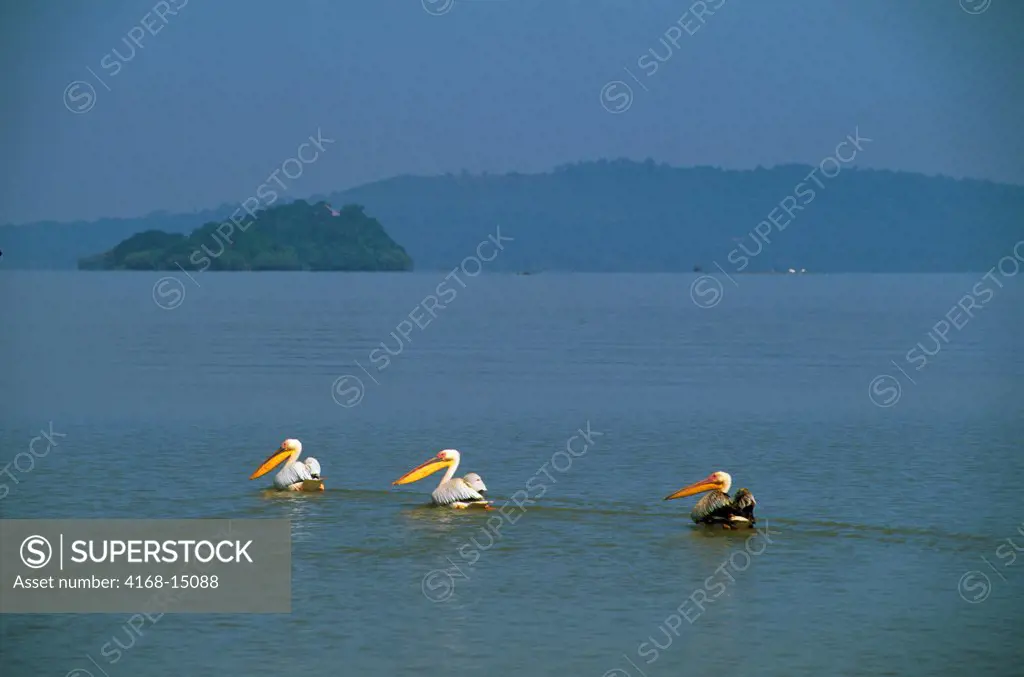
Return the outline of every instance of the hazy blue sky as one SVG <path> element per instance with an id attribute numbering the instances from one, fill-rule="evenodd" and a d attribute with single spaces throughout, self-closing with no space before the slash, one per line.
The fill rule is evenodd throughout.
<path id="1" fill-rule="evenodd" d="M 319 128 L 335 142 L 290 186 L 293 198 L 336 190 L 403 173 L 544 171 L 562 163 L 604 157 L 652 158 L 672 164 L 742 168 L 791 162 L 816 163 L 857 127 L 875 142 L 857 157 L 857 165 L 1024 183 L 1024 38 L 1024 3 L 1016 0 L 728 0 L 704 21 L 682 19 L 690 31 L 669 32 L 678 44 L 652 74 L 650 48 L 664 59 L 669 52 L 661 39 L 692 5 L 692 0 L 343 0 L 168 0 L 162 7 L 181 8 L 162 23 L 153 11 L 155 0 L 88 2 L 2 0 L 0 52 L 5 74 L 0 147 L 6 166 L 0 197 L 0 222 L 141 215 L 158 209 L 189 210 L 242 200 Z M 604 84 L 621 78 L 636 94 L 628 111 L 612 115 L 600 103 Z M 95 88 L 94 107 L 80 115 L 66 108 L 65 88 L 78 79 Z M 131 38 L 148 12 L 150 27 L 131 56 Z M 81 84 L 70 92 L 72 107 L 91 102 Z M 614 89 L 613 106 L 625 102 Z"/>

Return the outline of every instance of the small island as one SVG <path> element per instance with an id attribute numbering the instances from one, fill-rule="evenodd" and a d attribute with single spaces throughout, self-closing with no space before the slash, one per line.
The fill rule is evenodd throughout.
<path id="1" fill-rule="evenodd" d="M 207 223 L 188 235 L 151 230 L 134 234 L 106 252 L 78 260 L 79 270 L 146 270 L 245 271 L 408 271 L 413 269 L 413 261 L 403 248 L 390 238 L 377 220 L 366 215 L 362 206 L 350 204 L 337 211 L 325 202 L 309 203 L 299 200 L 288 204 L 250 213 L 243 212 L 233 221 Z"/>

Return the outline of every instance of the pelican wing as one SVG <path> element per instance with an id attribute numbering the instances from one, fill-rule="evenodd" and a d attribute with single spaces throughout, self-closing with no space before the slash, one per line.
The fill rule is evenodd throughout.
<path id="1" fill-rule="evenodd" d="M 755 521 L 753 513 L 756 502 L 752 494 L 746 489 L 740 489 L 732 500 L 726 493 L 719 491 L 711 491 L 698 501 L 691 513 L 692 520 L 697 523 L 725 523 L 746 520 L 753 524 Z"/>
<path id="2" fill-rule="evenodd" d="M 282 490 L 286 489 L 293 484 L 306 480 L 313 479 L 308 467 L 303 463 L 298 461 L 294 461 L 283 468 L 275 477 L 274 484 L 275 488 Z"/>
<path id="3" fill-rule="evenodd" d="M 756 501 L 750 491 L 745 488 L 741 488 L 736 493 L 732 500 L 731 505 L 737 515 L 747 518 L 751 523 L 755 522 L 754 514 L 754 509 L 756 506 Z"/>
<path id="4" fill-rule="evenodd" d="M 456 502 L 466 502 L 485 501 L 484 497 L 479 493 L 470 487 L 466 481 L 462 478 L 452 478 L 454 479 L 441 483 L 432 494 L 433 501 L 435 505 L 446 506 Z"/>
<path id="5" fill-rule="evenodd" d="M 691 513 L 691 518 L 695 523 L 726 521 L 732 512 L 731 503 L 728 494 L 718 490 L 711 490 L 706 493 L 695 505 Z"/>

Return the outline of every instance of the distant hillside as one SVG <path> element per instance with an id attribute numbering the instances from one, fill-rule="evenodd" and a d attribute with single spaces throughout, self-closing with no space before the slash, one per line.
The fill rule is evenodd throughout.
<path id="1" fill-rule="evenodd" d="M 412 261 L 405 251 L 388 236 L 378 221 L 365 215 L 362 207 L 350 204 L 337 212 L 323 202 L 312 205 L 302 200 L 257 212 L 254 219 L 248 216 L 238 223 L 246 229 L 223 227 L 221 222 L 210 222 L 188 235 L 151 230 L 134 234 L 106 252 L 80 259 L 79 268 L 89 270 L 218 270 L 404 271 L 412 269 Z"/>
<path id="2" fill-rule="evenodd" d="M 742 242 L 751 253 L 759 250 L 750 233 L 772 213 L 779 220 L 781 202 L 804 185 L 800 206 L 781 232 L 773 225 L 759 254 L 748 258 L 745 273 L 792 267 L 815 272 L 918 272 L 987 271 L 1016 241 L 1024 238 L 1024 187 L 906 173 L 845 168 L 834 179 L 820 178 L 821 187 L 806 178 L 813 168 L 795 165 L 745 171 L 730 171 L 704 167 L 684 168 L 620 160 L 568 165 L 544 174 L 473 175 L 393 178 L 323 197 L 335 204 L 359 203 L 387 224 L 389 233 L 403 244 L 420 269 L 446 269 L 456 265 L 500 224 L 502 235 L 514 238 L 487 270 L 668 271 L 714 270 L 715 261 L 731 272 L 739 267 L 736 251 Z M 0 227 L 4 267 L 74 267 L 76 259 L 111 248 L 130 234 L 150 230 L 186 233 L 203 223 L 224 220 L 237 205 L 189 215 L 156 214 L 137 219 L 69 224 L 36 224 Z M 808 201 L 807 186 L 815 191 Z"/>

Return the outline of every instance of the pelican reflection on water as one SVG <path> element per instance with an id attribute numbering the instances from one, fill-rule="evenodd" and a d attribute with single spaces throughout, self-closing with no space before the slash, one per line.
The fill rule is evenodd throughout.
<path id="1" fill-rule="evenodd" d="M 460 452 L 454 449 L 445 449 L 393 482 L 393 486 L 412 483 L 424 478 L 446 467 L 448 469 L 438 486 L 432 493 L 432 505 L 440 507 L 449 507 L 458 509 L 475 508 L 493 509 L 484 497 L 487 488 L 478 474 L 470 473 L 460 478 L 454 477 L 461 458 Z"/>
<path id="2" fill-rule="evenodd" d="M 257 470 L 250 476 L 250 480 L 256 479 L 265 475 L 283 463 L 282 469 L 275 475 L 273 488 L 279 491 L 324 491 L 320 465 L 314 457 L 307 457 L 304 462 L 297 461 L 302 451 L 301 441 L 291 438 L 283 441 L 277 450 L 271 454 Z"/>
<path id="3" fill-rule="evenodd" d="M 696 524 L 719 525 L 724 529 L 753 528 L 756 520 L 753 514 L 756 502 L 750 491 L 744 488 L 739 489 L 733 499 L 727 495 L 732 483 L 731 475 L 723 471 L 717 471 L 702 480 L 682 488 L 667 496 L 664 500 L 676 499 L 707 492 L 695 505 L 691 513 L 691 518 Z"/>

